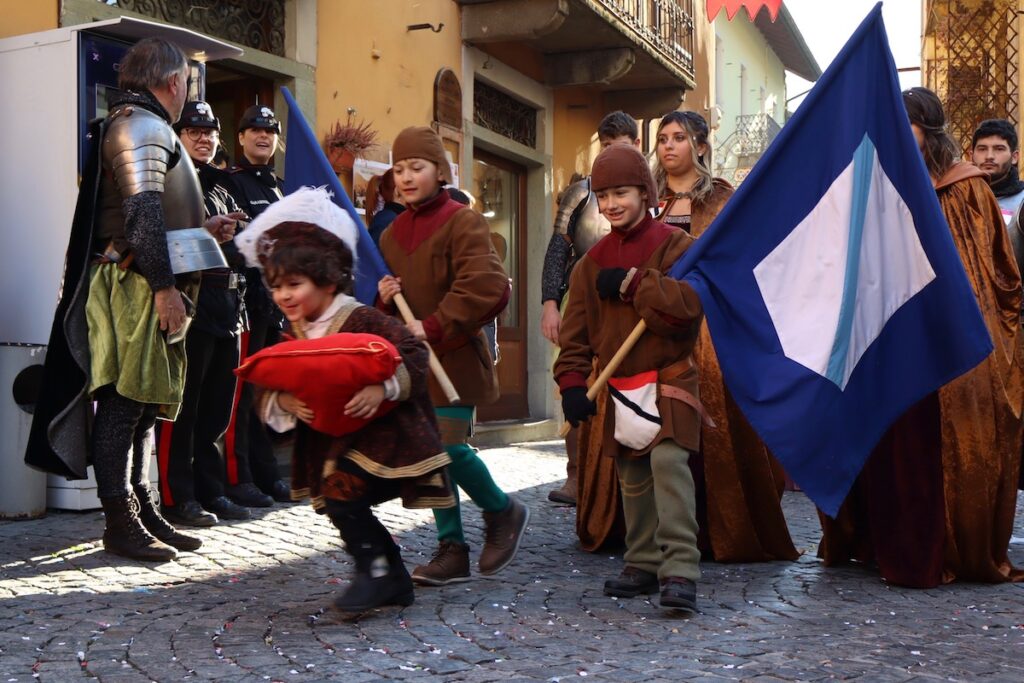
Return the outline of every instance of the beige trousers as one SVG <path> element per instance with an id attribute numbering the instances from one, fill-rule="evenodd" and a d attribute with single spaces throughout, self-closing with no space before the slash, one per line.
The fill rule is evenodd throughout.
<path id="1" fill-rule="evenodd" d="M 626 552 L 624 557 L 626 564 L 657 575 L 662 580 L 668 577 L 682 577 L 695 581 L 700 577 L 694 481 L 688 464 L 689 452 L 674 442 L 666 439 L 657 445 L 647 457 L 617 457 L 617 462 L 626 526 Z"/>

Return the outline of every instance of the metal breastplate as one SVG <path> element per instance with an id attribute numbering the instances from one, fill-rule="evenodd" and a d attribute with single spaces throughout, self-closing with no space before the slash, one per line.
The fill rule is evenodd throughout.
<path id="1" fill-rule="evenodd" d="M 578 259 L 611 231 L 611 224 L 600 212 L 596 195 L 590 192 L 583 205 L 579 207 L 574 227 L 570 236 Z"/>
<path id="2" fill-rule="evenodd" d="M 165 187 L 161 199 L 166 224 L 168 231 L 203 226 L 205 209 L 202 195 L 196 172 L 191 160 L 179 146 L 180 160 L 173 168 L 169 169 L 165 177 Z"/>
<path id="3" fill-rule="evenodd" d="M 118 251 L 125 251 L 123 199 L 139 192 L 159 191 L 166 229 L 170 231 L 202 226 L 204 219 L 204 204 L 196 170 L 170 126 L 161 118 L 141 108 L 128 106 L 116 108 L 112 113 L 102 142 L 103 170 L 98 199 L 96 234 L 99 242 L 113 241 Z"/>
<path id="4" fill-rule="evenodd" d="M 568 230 L 572 217 L 576 210 L 586 199 L 590 193 L 589 179 L 584 178 L 572 184 L 564 190 L 560 197 L 554 227 L 554 233 L 568 236 Z"/>

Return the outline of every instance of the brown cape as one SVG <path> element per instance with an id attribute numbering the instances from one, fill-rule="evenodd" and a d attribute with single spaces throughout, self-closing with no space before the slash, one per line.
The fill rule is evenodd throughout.
<path id="1" fill-rule="evenodd" d="M 707 324 L 703 324 L 693 356 L 699 369 L 701 401 L 716 427 L 703 427 L 700 460 L 693 469 L 698 483 L 698 517 L 701 526 L 700 545 L 704 558 L 724 562 L 745 562 L 796 559 L 799 555 L 793 544 L 781 506 L 785 477 L 782 467 L 771 455 L 727 390 Z M 715 189 L 708 203 L 698 206 L 692 217 L 691 230 L 694 237 L 700 237 L 734 191 L 725 181 L 716 179 Z"/>
<path id="2" fill-rule="evenodd" d="M 1019 325 L 1021 281 L 998 205 L 982 172 L 961 161 L 934 183 L 948 225 L 996 349 L 978 366 L 922 400 L 895 423 L 876 448 L 835 520 L 821 516 L 824 535 L 818 552 L 829 566 L 851 560 L 877 563 L 882 577 L 892 583 L 916 587 L 930 587 L 957 580 L 992 582 L 1024 580 L 1024 573 L 1012 566 L 1006 556 L 1014 519 L 1022 434 L 1021 407 L 1024 391 L 1022 383 Z"/>

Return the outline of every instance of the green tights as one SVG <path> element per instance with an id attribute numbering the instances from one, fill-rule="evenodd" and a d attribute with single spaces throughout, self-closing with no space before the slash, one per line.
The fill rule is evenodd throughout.
<path id="1" fill-rule="evenodd" d="M 456 504 L 453 508 L 433 509 L 438 532 L 438 540 L 465 543 L 458 489 L 460 486 L 478 506 L 486 512 L 500 512 L 509 505 L 509 497 L 495 483 L 487 467 L 477 454 L 475 449 L 465 443 L 445 445 L 446 450 L 452 461 L 448 468 L 453 485 Z"/>

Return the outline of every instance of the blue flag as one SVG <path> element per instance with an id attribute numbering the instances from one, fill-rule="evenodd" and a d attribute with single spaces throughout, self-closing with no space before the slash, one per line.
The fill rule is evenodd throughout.
<path id="1" fill-rule="evenodd" d="M 304 186 L 326 186 L 333 194 L 334 201 L 352 217 L 359 231 L 356 253 L 357 262 L 354 283 L 354 297 L 365 305 L 373 305 L 378 292 L 377 286 L 381 277 L 390 273 L 382 257 L 329 162 L 321 147 L 289 90 L 283 86 L 281 89 L 289 108 L 287 128 L 284 183 L 286 194 Z"/>
<path id="2" fill-rule="evenodd" d="M 674 265 L 670 274 L 691 284 L 699 294 L 727 386 L 754 428 L 791 476 L 824 512 L 834 517 L 873 448 L 891 424 L 914 403 L 981 362 L 994 348 L 910 128 L 878 4 L 863 22 L 706 233 Z"/>

